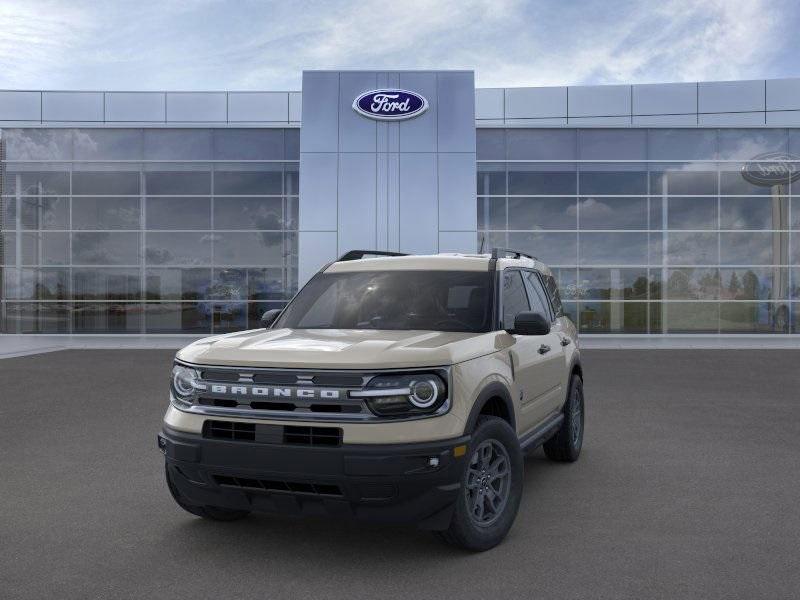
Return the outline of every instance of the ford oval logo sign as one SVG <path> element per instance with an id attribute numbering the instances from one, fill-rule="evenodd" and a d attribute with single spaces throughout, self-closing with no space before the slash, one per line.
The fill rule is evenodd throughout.
<path id="1" fill-rule="evenodd" d="M 355 111 L 366 117 L 381 120 L 399 120 L 408 119 L 422 114 L 428 107 L 428 101 L 422 96 L 410 91 L 398 89 L 381 89 L 366 92 L 358 96 L 354 101 L 352 106 Z"/>
<path id="2" fill-rule="evenodd" d="M 800 157 L 780 152 L 774 152 L 757 155 L 742 167 L 742 178 L 755 185 L 766 186 L 785 184 L 796 181 L 800 176 Z"/>

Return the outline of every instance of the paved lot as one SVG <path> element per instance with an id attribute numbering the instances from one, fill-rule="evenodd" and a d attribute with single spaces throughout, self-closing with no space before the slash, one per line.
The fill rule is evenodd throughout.
<path id="1" fill-rule="evenodd" d="M 506 543 L 490 552 L 475 556 L 452 550 L 424 532 L 406 529 L 260 516 L 230 524 L 215 524 L 191 517 L 174 506 L 162 479 L 162 462 L 154 443 L 163 409 L 172 352 L 135 350 L 102 351 L 84 350 L 0 360 L 0 598 L 14 598 L 404 598 L 797 598 L 800 580 L 800 351 L 586 351 L 587 433 L 582 460 L 568 466 L 549 463 L 539 451 L 526 460 L 525 494 L 517 521 Z"/>

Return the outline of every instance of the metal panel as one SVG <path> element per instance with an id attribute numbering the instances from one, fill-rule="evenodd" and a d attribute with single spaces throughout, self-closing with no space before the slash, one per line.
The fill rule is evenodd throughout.
<path id="1" fill-rule="evenodd" d="M 168 92 L 167 97 L 167 122 L 227 122 L 227 109 L 226 94 L 222 92 Z"/>
<path id="2" fill-rule="evenodd" d="M 289 122 L 301 122 L 302 106 L 302 92 L 289 92 Z"/>
<path id="3" fill-rule="evenodd" d="M 791 110 L 795 110 L 800 109 L 800 78 L 766 80 L 766 110 L 772 111 Z"/>
<path id="4" fill-rule="evenodd" d="M 42 92 L 42 118 L 46 121 L 65 121 L 100 122 L 104 120 L 103 112 L 104 106 L 102 92 Z"/>
<path id="5" fill-rule="evenodd" d="M 569 88 L 568 107 L 568 115 L 571 121 L 573 117 L 631 115 L 631 87 L 627 85 L 609 85 L 607 86 L 582 86 Z"/>
<path id="6" fill-rule="evenodd" d="M 504 119 L 504 102 L 505 88 L 485 88 L 475 90 L 475 115 L 477 120 L 486 119 Z"/>
<path id="7" fill-rule="evenodd" d="M 631 126 L 631 116 L 612 116 L 610 117 L 569 117 L 568 122 L 569 126 L 594 127 L 606 127 Z"/>
<path id="8" fill-rule="evenodd" d="M 302 111 L 303 125 L 301 129 L 301 152 L 338 152 L 339 78 L 339 72 L 305 71 L 303 75 Z"/>
<path id="9" fill-rule="evenodd" d="M 376 227 L 376 153 L 339 153 L 338 191 L 338 213 L 339 253 L 354 249 L 374 248 L 377 242 Z"/>
<path id="10" fill-rule="evenodd" d="M 339 78 L 339 117 L 338 134 L 339 142 L 338 151 L 343 152 L 376 152 L 376 121 L 365 117 L 355 112 L 352 108 L 352 104 L 356 97 L 362 93 L 376 88 L 377 79 L 375 72 L 341 72 Z"/>
<path id="11" fill-rule="evenodd" d="M 399 216 L 400 212 L 399 181 L 400 176 L 399 153 L 390 153 L 386 155 L 387 159 L 387 178 L 388 182 L 387 199 L 387 213 L 388 223 L 387 227 L 388 235 L 389 250 L 395 251 L 399 251 L 400 247 Z"/>
<path id="12" fill-rule="evenodd" d="M 477 231 L 460 232 L 443 231 L 439 233 L 439 252 L 456 252 L 475 253 L 477 250 Z"/>
<path id="13" fill-rule="evenodd" d="M 475 113 L 474 72 L 438 72 L 437 95 L 437 101 L 439 108 L 437 136 L 438 136 L 438 152 L 475 152 Z"/>
<path id="14" fill-rule="evenodd" d="M 438 157 L 439 203 L 439 230 L 477 230 L 476 192 L 476 154 L 462 153 L 454 153 L 450 154 L 440 153 Z"/>
<path id="15" fill-rule="evenodd" d="M 540 118 L 555 118 L 567 116 L 567 101 L 568 93 L 566 87 L 545 87 L 541 88 L 507 88 L 505 94 L 505 119 Z"/>
<path id="16" fill-rule="evenodd" d="M 761 80 L 746 81 L 702 82 L 698 84 L 698 104 L 700 113 L 715 113 L 753 111 L 765 110 L 765 82 Z"/>
<path id="17" fill-rule="evenodd" d="M 429 109 L 420 116 L 407 120 L 398 123 L 399 137 L 399 148 L 401 152 L 435 152 L 437 148 L 437 119 L 438 115 L 437 88 L 437 77 L 435 73 L 426 72 L 422 73 L 408 72 L 401 72 L 399 76 L 399 88 L 413 91 L 422 95 L 429 101 Z"/>
<path id="18" fill-rule="evenodd" d="M 509 119 L 505 121 L 505 124 L 511 126 L 517 126 L 533 128 L 544 127 L 562 127 L 567 125 L 568 121 L 566 117 L 560 118 L 525 119 Z M 484 124 L 482 121 L 480 124 Z"/>
<path id="19" fill-rule="evenodd" d="M 400 179 L 399 183 L 400 205 L 399 223 L 400 251 L 419 254 L 436 253 L 438 246 L 437 159 L 435 153 L 400 153 Z"/>
<path id="20" fill-rule="evenodd" d="M 300 231 L 298 235 L 299 286 L 303 285 L 324 265 L 338 258 L 337 249 L 337 232 Z"/>
<path id="21" fill-rule="evenodd" d="M 699 125 L 704 126 L 763 126 L 765 123 L 765 112 L 751 112 L 749 113 L 725 113 L 703 114 L 699 114 Z"/>
<path id="22" fill-rule="evenodd" d="M 116 122 L 164 122 L 166 118 L 166 100 L 164 92 L 109 92 L 105 94 L 106 120 Z"/>
<path id="23" fill-rule="evenodd" d="M 689 127 L 697 125 L 697 114 L 693 114 L 675 115 L 633 115 L 633 125 L 644 127 L 650 126 L 655 127 Z"/>
<path id="24" fill-rule="evenodd" d="M 0 91 L 0 121 L 39 121 L 41 118 L 41 93 L 30 91 Z"/>
<path id="25" fill-rule="evenodd" d="M 766 121 L 768 126 L 800 127 L 800 110 L 794 111 L 771 111 L 766 113 Z"/>
<path id="26" fill-rule="evenodd" d="M 334 153 L 309 153 L 301 152 L 300 159 L 300 183 L 301 199 L 299 209 L 299 230 L 335 230 L 337 221 L 337 197 L 338 155 Z"/>
<path id="27" fill-rule="evenodd" d="M 697 110 L 697 85 L 693 83 L 670 83 L 666 84 L 654 84 L 632 85 L 632 92 L 633 104 L 632 109 L 634 115 L 657 115 L 694 114 Z"/>
<path id="28" fill-rule="evenodd" d="M 228 121 L 233 122 L 288 122 L 289 116 L 288 94 L 284 92 L 231 92 L 228 96 Z"/>

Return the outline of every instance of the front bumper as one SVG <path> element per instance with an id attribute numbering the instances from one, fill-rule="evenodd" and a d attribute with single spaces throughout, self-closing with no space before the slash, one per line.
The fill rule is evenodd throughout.
<path id="1" fill-rule="evenodd" d="M 210 439 L 199 434 L 180 432 L 166 426 L 158 437 L 159 448 L 164 454 L 171 477 L 180 494 L 191 504 L 216 506 L 225 508 L 300 515 L 320 515 L 390 523 L 416 524 L 427 529 L 445 529 L 449 524 L 455 500 L 459 493 L 467 455 L 455 456 L 453 449 L 469 444 L 469 436 L 434 442 L 384 445 L 350 444 L 327 447 Z"/>

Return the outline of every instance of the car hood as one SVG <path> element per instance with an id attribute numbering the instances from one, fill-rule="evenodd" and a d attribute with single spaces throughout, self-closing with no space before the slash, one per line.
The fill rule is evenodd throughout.
<path id="1" fill-rule="evenodd" d="M 301 368 L 383 369 L 450 365 L 494 352 L 501 341 L 498 333 L 470 333 L 423 331 L 310 329 L 282 329 L 270 330 L 258 329 L 201 339 L 180 350 L 177 359 L 196 364 L 263 367 Z"/>

